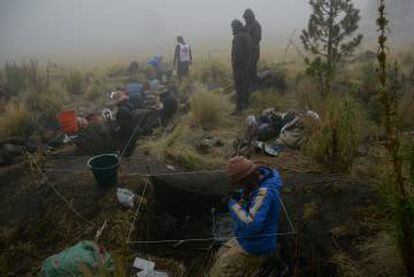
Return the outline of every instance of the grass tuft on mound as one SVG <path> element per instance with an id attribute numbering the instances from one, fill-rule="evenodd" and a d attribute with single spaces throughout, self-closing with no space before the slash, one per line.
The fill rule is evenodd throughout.
<path id="1" fill-rule="evenodd" d="M 228 98 L 225 96 L 212 91 L 208 91 L 206 88 L 202 87 L 190 98 L 190 108 L 192 120 L 195 125 L 200 126 L 205 129 L 208 129 L 223 125 L 224 122 L 225 124 L 226 118 L 232 109 L 232 105 Z"/>

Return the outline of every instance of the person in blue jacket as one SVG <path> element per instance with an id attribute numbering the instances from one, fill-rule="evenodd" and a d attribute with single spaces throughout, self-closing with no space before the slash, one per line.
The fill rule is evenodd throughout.
<path id="1" fill-rule="evenodd" d="M 277 246 L 277 237 L 280 209 L 280 192 L 282 185 L 279 173 L 275 170 L 265 167 L 259 167 L 251 161 L 241 156 L 237 156 L 229 160 L 226 170 L 227 175 L 235 186 L 239 189 L 239 193 L 232 197 L 228 202 L 228 206 L 230 214 L 234 221 L 234 230 L 235 238 L 227 242 L 217 253 L 216 260 L 210 271 L 210 276 L 251 276 L 262 264 L 267 257 L 276 252 Z"/>

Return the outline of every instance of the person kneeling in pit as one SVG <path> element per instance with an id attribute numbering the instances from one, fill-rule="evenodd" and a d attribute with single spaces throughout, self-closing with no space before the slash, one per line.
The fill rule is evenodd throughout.
<path id="1" fill-rule="evenodd" d="M 282 185 L 279 173 L 275 170 L 265 167 L 259 167 L 251 161 L 241 156 L 237 156 L 229 160 L 226 170 L 228 176 L 238 191 L 228 202 L 229 213 L 235 222 L 234 233 L 236 238 L 229 241 L 219 249 L 209 275 L 214 277 L 219 276 L 252 276 L 262 265 L 268 257 L 276 252 L 278 227 L 280 208 L 279 196 Z"/>

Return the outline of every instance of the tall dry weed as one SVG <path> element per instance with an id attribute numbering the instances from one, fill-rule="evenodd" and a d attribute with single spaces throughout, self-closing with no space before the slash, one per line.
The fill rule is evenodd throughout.
<path id="1" fill-rule="evenodd" d="M 12 136 L 23 136 L 27 134 L 31 128 L 31 119 L 32 115 L 24 103 L 18 103 L 10 102 L 6 107 L 4 113 L 0 117 L 0 138 L 6 138 Z"/>

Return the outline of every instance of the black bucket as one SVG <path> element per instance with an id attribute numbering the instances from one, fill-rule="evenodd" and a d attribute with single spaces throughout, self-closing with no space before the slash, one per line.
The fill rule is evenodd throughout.
<path id="1" fill-rule="evenodd" d="M 90 167 L 93 173 L 95 178 L 98 185 L 103 187 L 112 186 L 117 183 L 117 179 L 119 163 L 119 157 L 115 154 L 100 154 L 102 155 L 95 156 L 89 159 L 87 163 L 88 167 Z"/>

